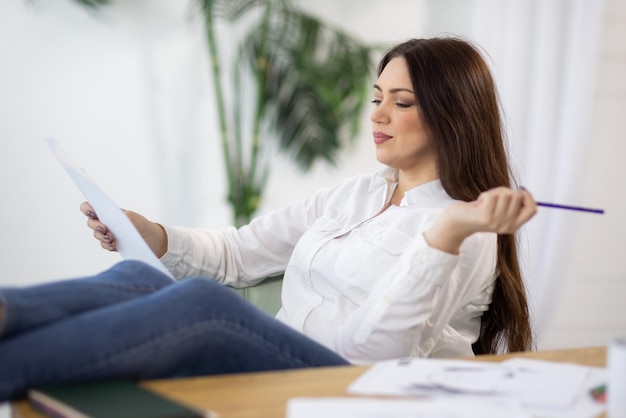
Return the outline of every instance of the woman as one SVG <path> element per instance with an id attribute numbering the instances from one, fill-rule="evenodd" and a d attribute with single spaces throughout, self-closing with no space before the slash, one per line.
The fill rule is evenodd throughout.
<path id="1" fill-rule="evenodd" d="M 213 231 L 163 227 L 133 212 L 127 213 L 153 251 L 176 278 L 187 278 L 176 283 L 160 272 L 139 262 L 125 261 L 94 277 L 23 288 L 0 289 L 0 401 L 21 395 L 31 386 L 121 377 L 138 379 L 364 363 L 405 356 L 444 357 L 486 352 L 528 350 L 532 343 L 524 288 L 517 261 L 514 232 L 537 212 L 534 200 L 526 190 L 510 190 L 510 179 L 494 83 L 484 61 L 472 45 L 454 38 L 409 40 L 389 50 L 380 62 L 371 118 L 377 159 L 388 167 L 380 172 L 350 178 L 303 201 L 258 218 L 242 228 Z M 221 285 L 248 286 L 284 270 L 282 308 L 275 319 L 264 314 Z M 103 247 L 115 251 L 115 240 L 86 202 L 80 208 L 89 217 L 88 224 Z"/>

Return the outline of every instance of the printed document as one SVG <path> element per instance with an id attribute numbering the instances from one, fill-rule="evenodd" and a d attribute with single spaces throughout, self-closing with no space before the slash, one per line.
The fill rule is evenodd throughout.
<path id="1" fill-rule="evenodd" d="M 60 146 L 56 140 L 50 138 L 46 140 L 51 150 L 83 194 L 86 199 L 95 210 L 101 222 L 105 224 L 115 237 L 117 250 L 123 258 L 142 261 L 158 269 L 173 279 L 175 279 L 152 251 L 127 216 L 96 184 L 86 173 Z"/>

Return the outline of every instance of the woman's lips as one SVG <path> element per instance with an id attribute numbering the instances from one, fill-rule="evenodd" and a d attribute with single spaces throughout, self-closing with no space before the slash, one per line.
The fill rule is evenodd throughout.
<path id="1" fill-rule="evenodd" d="M 381 144 L 393 138 L 392 137 L 381 132 L 375 132 L 373 133 L 374 141 L 377 144 Z"/>

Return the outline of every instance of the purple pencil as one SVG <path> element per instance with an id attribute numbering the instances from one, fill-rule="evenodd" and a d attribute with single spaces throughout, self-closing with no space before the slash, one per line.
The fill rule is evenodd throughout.
<path id="1" fill-rule="evenodd" d="M 537 202 L 538 207 L 539 206 L 553 208 L 569 210 L 579 211 L 600 214 L 604 214 L 604 210 L 602 209 L 587 208 L 583 207 L 557 204 L 542 202 Z"/>

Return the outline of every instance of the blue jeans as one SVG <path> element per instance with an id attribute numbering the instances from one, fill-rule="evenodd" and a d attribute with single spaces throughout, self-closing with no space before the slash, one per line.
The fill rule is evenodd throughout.
<path id="1" fill-rule="evenodd" d="M 52 384 L 72 383 L 113 378 L 145 379 L 341 365 L 350 364 L 337 354 L 254 307 L 234 292 L 207 278 L 189 278 L 176 283 L 155 269 L 137 261 L 125 261 L 96 276 L 27 287 L 0 289 L 0 304 L 4 310 L 4 324 L 0 326 L 0 402 L 23 396 L 28 388 Z"/>

